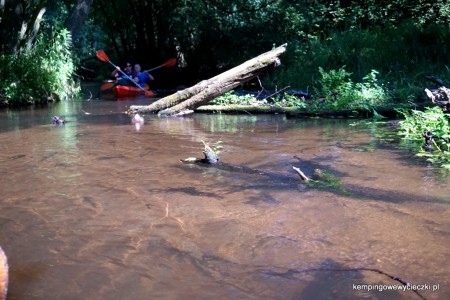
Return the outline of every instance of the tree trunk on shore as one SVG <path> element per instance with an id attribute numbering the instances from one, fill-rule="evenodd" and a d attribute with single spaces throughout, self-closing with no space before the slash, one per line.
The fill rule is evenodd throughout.
<path id="1" fill-rule="evenodd" d="M 196 85 L 175 93 L 159 100 L 147 106 L 131 106 L 129 112 L 135 113 L 158 112 L 158 116 L 171 116 L 192 110 L 207 103 L 217 97 L 229 91 L 243 83 L 248 81 L 263 73 L 280 65 L 279 56 L 286 51 L 287 44 L 284 45 L 251 59 L 236 67 L 207 80 L 202 81 Z"/>
<path id="2" fill-rule="evenodd" d="M 93 2 L 93 0 L 78 0 L 72 9 L 65 23 L 66 28 L 70 31 L 73 41 L 75 41 L 87 18 Z"/>
<path id="3" fill-rule="evenodd" d="M 30 48 L 34 42 L 40 28 L 41 22 L 46 11 L 47 0 L 31 1 L 8 1 L 0 0 L 0 54 L 18 54 L 21 50 Z"/>

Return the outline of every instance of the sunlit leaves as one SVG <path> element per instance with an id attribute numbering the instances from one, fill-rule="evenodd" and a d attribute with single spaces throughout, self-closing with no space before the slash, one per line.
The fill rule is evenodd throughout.
<path id="1" fill-rule="evenodd" d="M 444 169 L 449 169 L 450 163 L 450 115 L 443 112 L 441 108 L 437 107 L 428 108 L 424 111 L 413 110 L 410 112 L 403 112 L 405 120 L 401 122 L 401 133 L 406 140 L 423 141 L 423 136 L 425 132 L 430 132 L 433 136 L 433 142 L 432 146 L 433 150 L 431 153 L 425 152 L 420 148 L 419 156 L 427 157 L 428 161 L 441 165 Z"/>
<path id="2" fill-rule="evenodd" d="M 388 94 L 384 87 L 377 82 L 377 76 L 378 72 L 375 70 L 371 70 L 369 74 L 365 76 L 361 82 L 355 83 L 350 78 L 351 74 L 345 70 L 345 66 L 337 70 L 333 69 L 326 71 L 321 67 L 319 67 L 319 72 L 321 76 L 318 81 L 320 87 L 316 89 L 317 96 L 325 98 L 325 102 L 321 104 L 318 104 L 318 108 L 335 110 L 350 109 L 356 109 L 369 111 L 375 109 L 382 104 L 388 99 Z"/>
<path id="3" fill-rule="evenodd" d="M 0 63 L 2 66 L 0 73 L 0 96 L 2 100 L 16 103 L 36 103 L 62 99 L 72 96 L 77 91 L 74 85 L 72 77 L 75 67 L 72 57 L 71 46 L 71 38 L 69 33 L 66 29 L 56 26 L 45 31 L 41 31 L 37 38 L 37 42 L 27 51 L 23 51 L 16 55 L 6 55 L 0 56 Z"/>

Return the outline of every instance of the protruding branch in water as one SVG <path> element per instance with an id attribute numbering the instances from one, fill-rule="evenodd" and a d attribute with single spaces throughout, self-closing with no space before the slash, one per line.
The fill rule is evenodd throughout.
<path id="1" fill-rule="evenodd" d="M 293 168 L 297 173 L 303 181 L 307 181 L 312 180 L 304 174 L 300 169 L 294 166 L 293 167 Z"/>
<path id="2" fill-rule="evenodd" d="M 208 144 L 203 141 L 204 147 L 203 154 L 205 155 L 205 159 L 208 163 L 212 164 L 216 164 L 219 162 L 219 158 L 217 154 Z"/>
<path id="3" fill-rule="evenodd" d="M 220 141 L 216 142 L 215 147 L 213 144 L 213 148 L 210 147 L 206 142 L 202 141 L 204 145 L 203 153 L 205 157 L 203 159 L 190 157 L 182 160 L 180 161 L 187 163 L 199 163 L 218 164 L 219 162 L 219 158 L 218 153 L 220 148 L 221 148 L 220 144 L 221 142 Z M 212 149 L 214 148 L 217 150 L 216 151 Z"/>

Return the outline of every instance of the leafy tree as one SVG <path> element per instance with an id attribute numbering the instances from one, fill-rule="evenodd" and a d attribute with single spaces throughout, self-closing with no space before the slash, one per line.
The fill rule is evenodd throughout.
<path id="1" fill-rule="evenodd" d="M 10 0 L 8 1 L 2 1 L 2 5 L 0 5 L 0 52 L 5 54 L 16 53 L 22 49 L 30 49 L 39 31 L 42 20 L 46 10 L 46 0 L 34 1 L 30 0 L 22 1 L 16 1 Z"/>
<path id="2" fill-rule="evenodd" d="M 10 0 L 0 2 L 0 60 L 2 67 L 0 71 L 0 103 L 33 103 L 66 98 L 71 96 L 76 90 L 74 82 L 72 77 L 75 69 L 72 50 L 72 33 L 77 34 L 85 20 L 92 0 L 78 0 L 74 3 L 57 0 L 43 0 L 35 1 L 29 0 L 19 1 Z M 70 31 L 61 26 L 62 21 L 67 18 L 66 24 Z M 68 15 L 70 5 L 72 12 Z M 80 11 L 85 12 L 84 16 Z"/>
<path id="3" fill-rule="evenodd" d="M 65 22 L 65 26 L 71 34 L 72 39 L 76 39 L 85 22 L 87 18 L 93 2 L 93 0 L 78 0 L 73 6 Z"/>
<path id="4" fill-rule="evenodd" d="M 105 49 L 113 61 L 120 64 L 129 59 L 149 67 L 177 55 L 180 69 L 170 71 L 170 82 L 174 81 L 174 74 L 178 74 L 182 81 L 189 84 L 216 74 L 277 45 L 288 42 L 289 46 L 288 52 L 282 57 L 283 66 L 275 72 L 264 77 L 264 84 L 271 86 L 291 85 L 296 87 L 313 86 L 320 75 L 319 67 L 326 69 L 338 69 L 345 65 L 354 82 L 361 82 L 364 76 L 374 69 L 380 72 L 379 77 L 399 91 L 406 80 L 411 87 L 418 73 L 432 72 L 449 63 L 446 41 L 450 38 L 450 9 L 447 0 L 379 0 L 222 0 L 113 0 L 105 2 L 86 0 L 4 0 L 0 6 L 0 53 L 8 55 L 30 50 L 43 26 L 50 28 L 57 23 L 64 24 L 72 36 L 75 47 L 71 51 L 77 53 L 81 59 L 95 58 L 94 50 Z M 164 70 L 159 70 L 158 79 L 164 78 Z M 108 65 L 98 63 L 95 68 Z M 437 74 L 445 77 L 445 71 Z M 399 92 L 401 98 L 407 93 Z"/>

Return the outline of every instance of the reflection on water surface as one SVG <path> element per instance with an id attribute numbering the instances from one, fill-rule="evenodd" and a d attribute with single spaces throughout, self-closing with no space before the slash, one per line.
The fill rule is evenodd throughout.
<path id="1" fill-rule="evenodd" d="M 390 129 L 374 122 L 347 120 L 287 119 L 281 115 L 196 115 L 184 118 L 160 118 L 147 114 L 145 124 L 138 130 L 122 112 L 134 102 L 93 101 L 64 102 L 45 109 L 0 112 L 0 164 L 1 168 L 0 243 L 9 257 L 11 276 L 9 299 L 343 299 L 360 298 L 383 299 L 420 299 L 411 291 L 371 292 L 353 289 L 353 284 L 402 284 L 387 276 L 397 277 L 414 284 L 439 284 L 439 290 L 421 292 L 428 299 L 448 299 L 450 292 L 450 236 L 449 181 L 437 171 L 413 158 L 412 154 L 397 147 Z M 223 141 L 222 161 L 262 172 L 238 172 L 211 167 L 181 164 L 178 160 L 191 156 L 201 157 L 202 141 Z M 309 175 L 317 168 L 329 171 L 340 179 L 348 194 L 337 191 L 308 188 L 300 182 L 292 168 L 293 164 Z M 69 123 L 56 127 L 50 122 L 53 115 L 65 116 Z"/>

